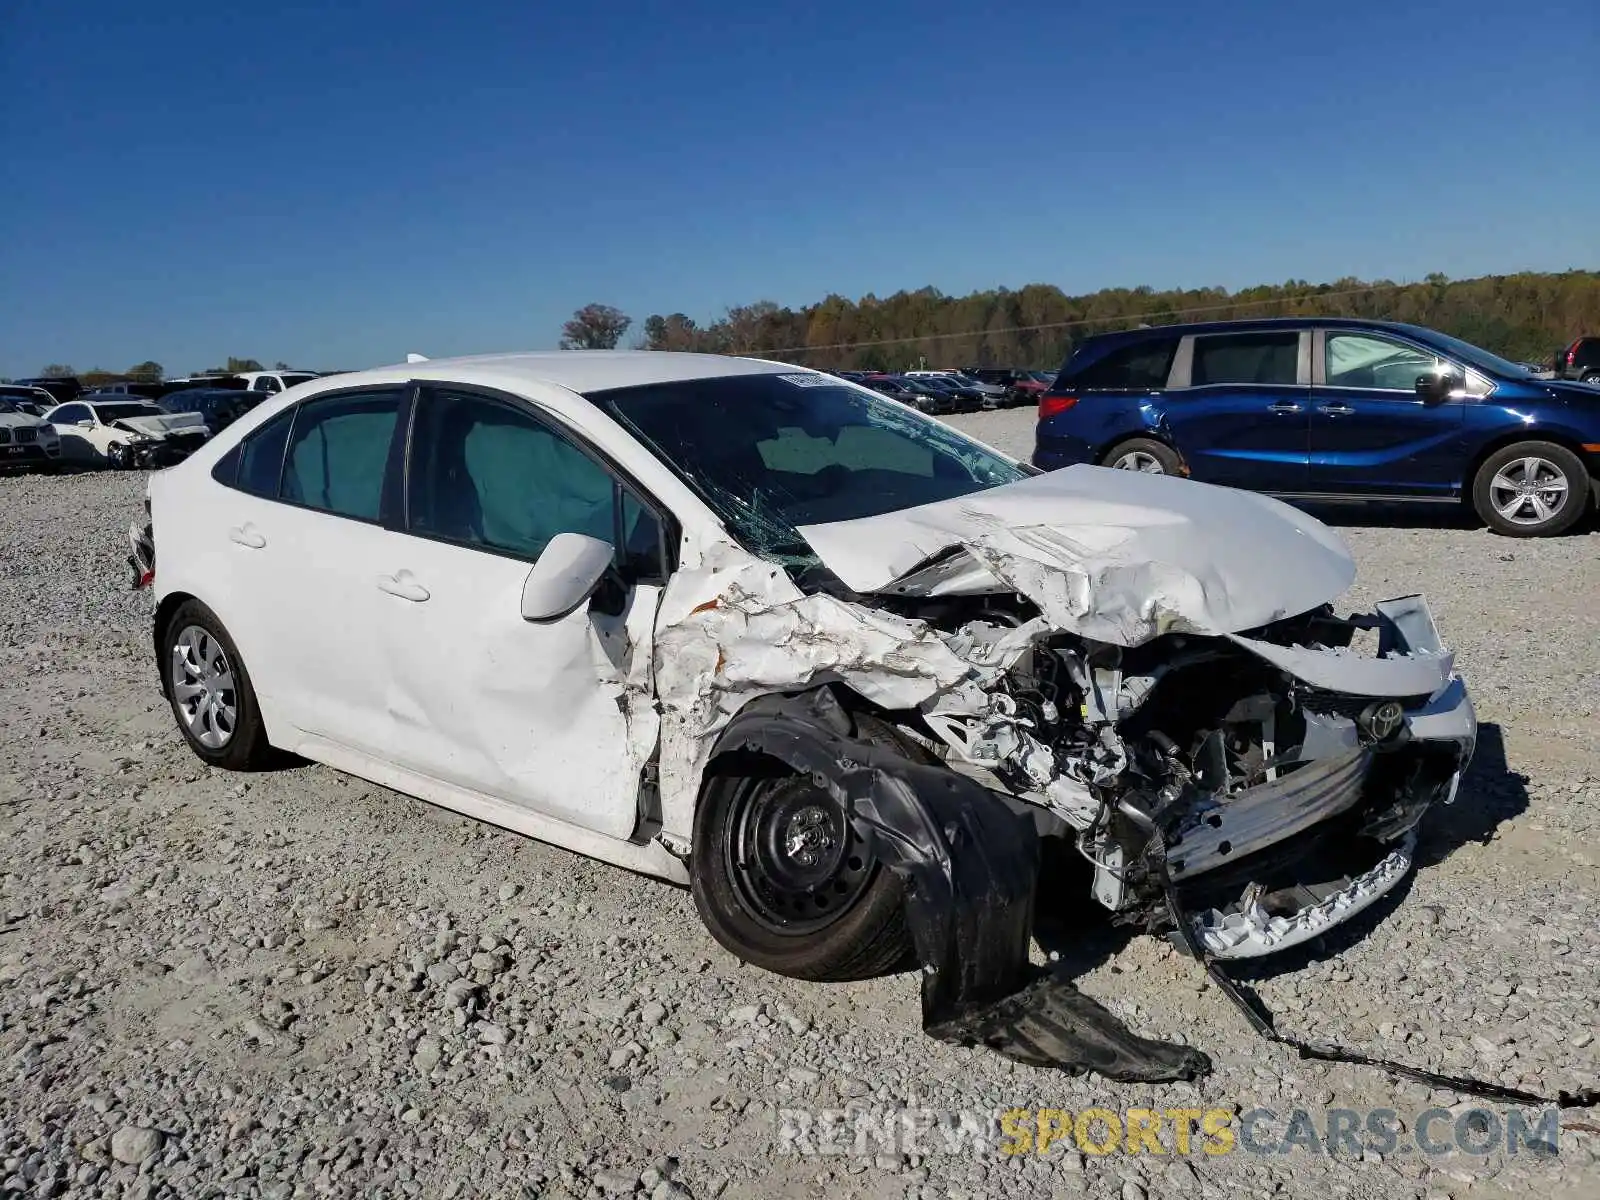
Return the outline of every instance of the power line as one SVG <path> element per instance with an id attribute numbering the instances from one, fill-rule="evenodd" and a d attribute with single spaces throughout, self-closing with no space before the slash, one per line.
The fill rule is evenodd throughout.
<path id="1" fill-rule="evenodd" d="M 1147 312 L 995 329 L 970 330 L 958 333 L 929 334 L 887 339 L 782 348 L 777 350 L 748 352 L 771 356 L 819 351 L 855 349 L 982 336 L 992 336 L 1120 323 L 1157 317 L 1182 317 L 1229 310 L 1257 308 L 1307 300 L 1340 299 L 1360 295 L 1399 290 L 1418 285 L 1410 283 L 1390 283 L 1334 292 L 1316 292 L 1244 302 L 1231 302 L 1180 309 L 1166 309 Z"/>

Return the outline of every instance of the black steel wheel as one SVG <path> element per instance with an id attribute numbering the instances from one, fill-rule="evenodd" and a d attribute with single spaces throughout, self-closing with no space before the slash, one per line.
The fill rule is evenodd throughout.
<path id="1" fill-rule="evenodd" d="M 903 891 L 900 879 L 877 860 L 853 828 L 843 807 L 828 789 L 767 759 L 743 764 L 739 773 L 711 776 L 700 797 L 691 852 L 691 886 L 698 911 L 712 936 L 738 958 L 782 975 L 811 980 L 851 980 L 879 975 L 910 959 L 911 946 L 903 911 Z M 925 749 L 883 721 L 858 715 L 856 736 L 921 762 L 936 761 Z"/>
<path id="2" fill-rule="evenodd" d="M 871 881 L 875 865 L 836 799 L 807 778 L 792 776 L 771 779 L 742 780 L 735 790 L 721 840 L 725 869 L 748 913 L 776 934 L 802 935 L 823 929 L 849 910 Z"/>

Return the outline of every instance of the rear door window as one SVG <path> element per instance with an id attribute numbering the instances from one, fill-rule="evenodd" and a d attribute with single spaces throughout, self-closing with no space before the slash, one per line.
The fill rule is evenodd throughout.
<path id="1" fill-rule="evenodd" d="M 310 400 L 297 408 L 283 467 L 279 496 L 283 500 L 333 514 L 369 521 L 378 521 L 386 471 L 403 393 L 397 390 L 351 393 Z"/>
<path id="2" fill-rule="evenodd" d="M 1080 367 L 1069 366 L 1064 383 L 1073 388 L 1107 390 L 1151 390 L 1165 387 L 1179 341 L 1177 337 L 1144 340 L 1113 349 Z"/>
<path id="3" fill-rule="evenodd" d="M 1195 337 L 1190 385 L 1249 384 L 1294 386 L 1298 380 L 1300 334 L 1296 331 L 1283 331 L 1200 336 Z"/>
<path id="4" fill-rule="evenodd" d="M 218 479 L 253 495 L 270 499 L 277 498 L 287 440 L 294 416 L 292 409 L 277 415 L 250 434 L 217 465 L 223 473 Z M 236 465 L 231 472 L 222 467 L 228 456 L 236 456 Z"/>

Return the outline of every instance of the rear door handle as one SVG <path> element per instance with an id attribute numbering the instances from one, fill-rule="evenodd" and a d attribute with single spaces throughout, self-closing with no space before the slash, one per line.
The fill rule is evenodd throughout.
<path id="1" fill-rule="evenodd" d="M 1355 412 L 1354 408 L 1350 406 L 1342 404 L 1328 404 L 1320 407 L 1318 411 L 1329 415 L 1336 416 L 1349 415 Z"/>
<path id="2" fill-rule="evenodd" d="M 1267 411 L 1282 414 L 1290 414 L 1302 411 L 1302 404 L 1291 402 L 1282 402 L 1270 405 Z"/>
<path id="3" fill-rule="evenodd" d="M 426 588 L 415 582 L 409 571 L 402 570 L 391 576 L 379 576 L 376 585 L 387 593 L 412 602 L 422 602 L 429 599 L 430 593 Z"/>
<path id="4" fill-rule="evenodd" d="M 251 524 L 247 523 L 241 526 L 229 528 L 229 539 L 239 545 L 253 549 L 263 548 L 266 544 L 266 539 Z"/>

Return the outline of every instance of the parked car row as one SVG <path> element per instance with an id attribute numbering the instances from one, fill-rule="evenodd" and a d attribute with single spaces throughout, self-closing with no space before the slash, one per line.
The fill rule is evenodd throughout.
<path id="1" fill-rule="evenodd" d="M 0 394 L 0 469 L 32 468 L 50 470 L 62 464 L 133 469 L 172 466 L 268 397 L 266 392 L 197 388 L 168 393 L 155 403 L 137 396 L 85 392 L 80 399 L 43 409 L 30 395 L 13 401 L 10 393 L 18 389 L 8 386 Z"/>
<path id="2" fill-rule="evenodd" d="M 914 370 L 901 373 L 848 371 L 833 373 L 838 377 L 866 386 L 927 413 L 937 415 L 1011 407 L 1034 403 L 1038 392 L 1042 392 L 1052 376 L 1042 372 L 1028 372 L 982 368 L 967 370 Z"/>
<path id="3" fill-rule="evenodd" d="M 118 381 L 87 389 L 73 376 L 42 376 L 0 385 L 0 469 L 52 469 L 62 464 L 116 468 L 146 468 L 172 465 L 273 394 L 322 376 L 310 371 L 275 370 L 227 374 L 209 373 L 161 381 L 137 380 Z"/>
<path id="4" fill-rule="evenodd" d="M 1584 357 L 1600 338 L 1578 338 L 1554 379 L 1438 331 L 1393 322 L 1300 318 L 1153 327 L 1102 335 L 1083 341 L 1039 402 L 1034 465 L 1047 469 L 1090 463 L 1149 473 L 1179 475 L 1296 500 L 1405 502 L 1471 507 L 1495 532 L 1522 537 L 1558 534 L 1582 519 L 1600 488 L 1600 368 Z"/>

